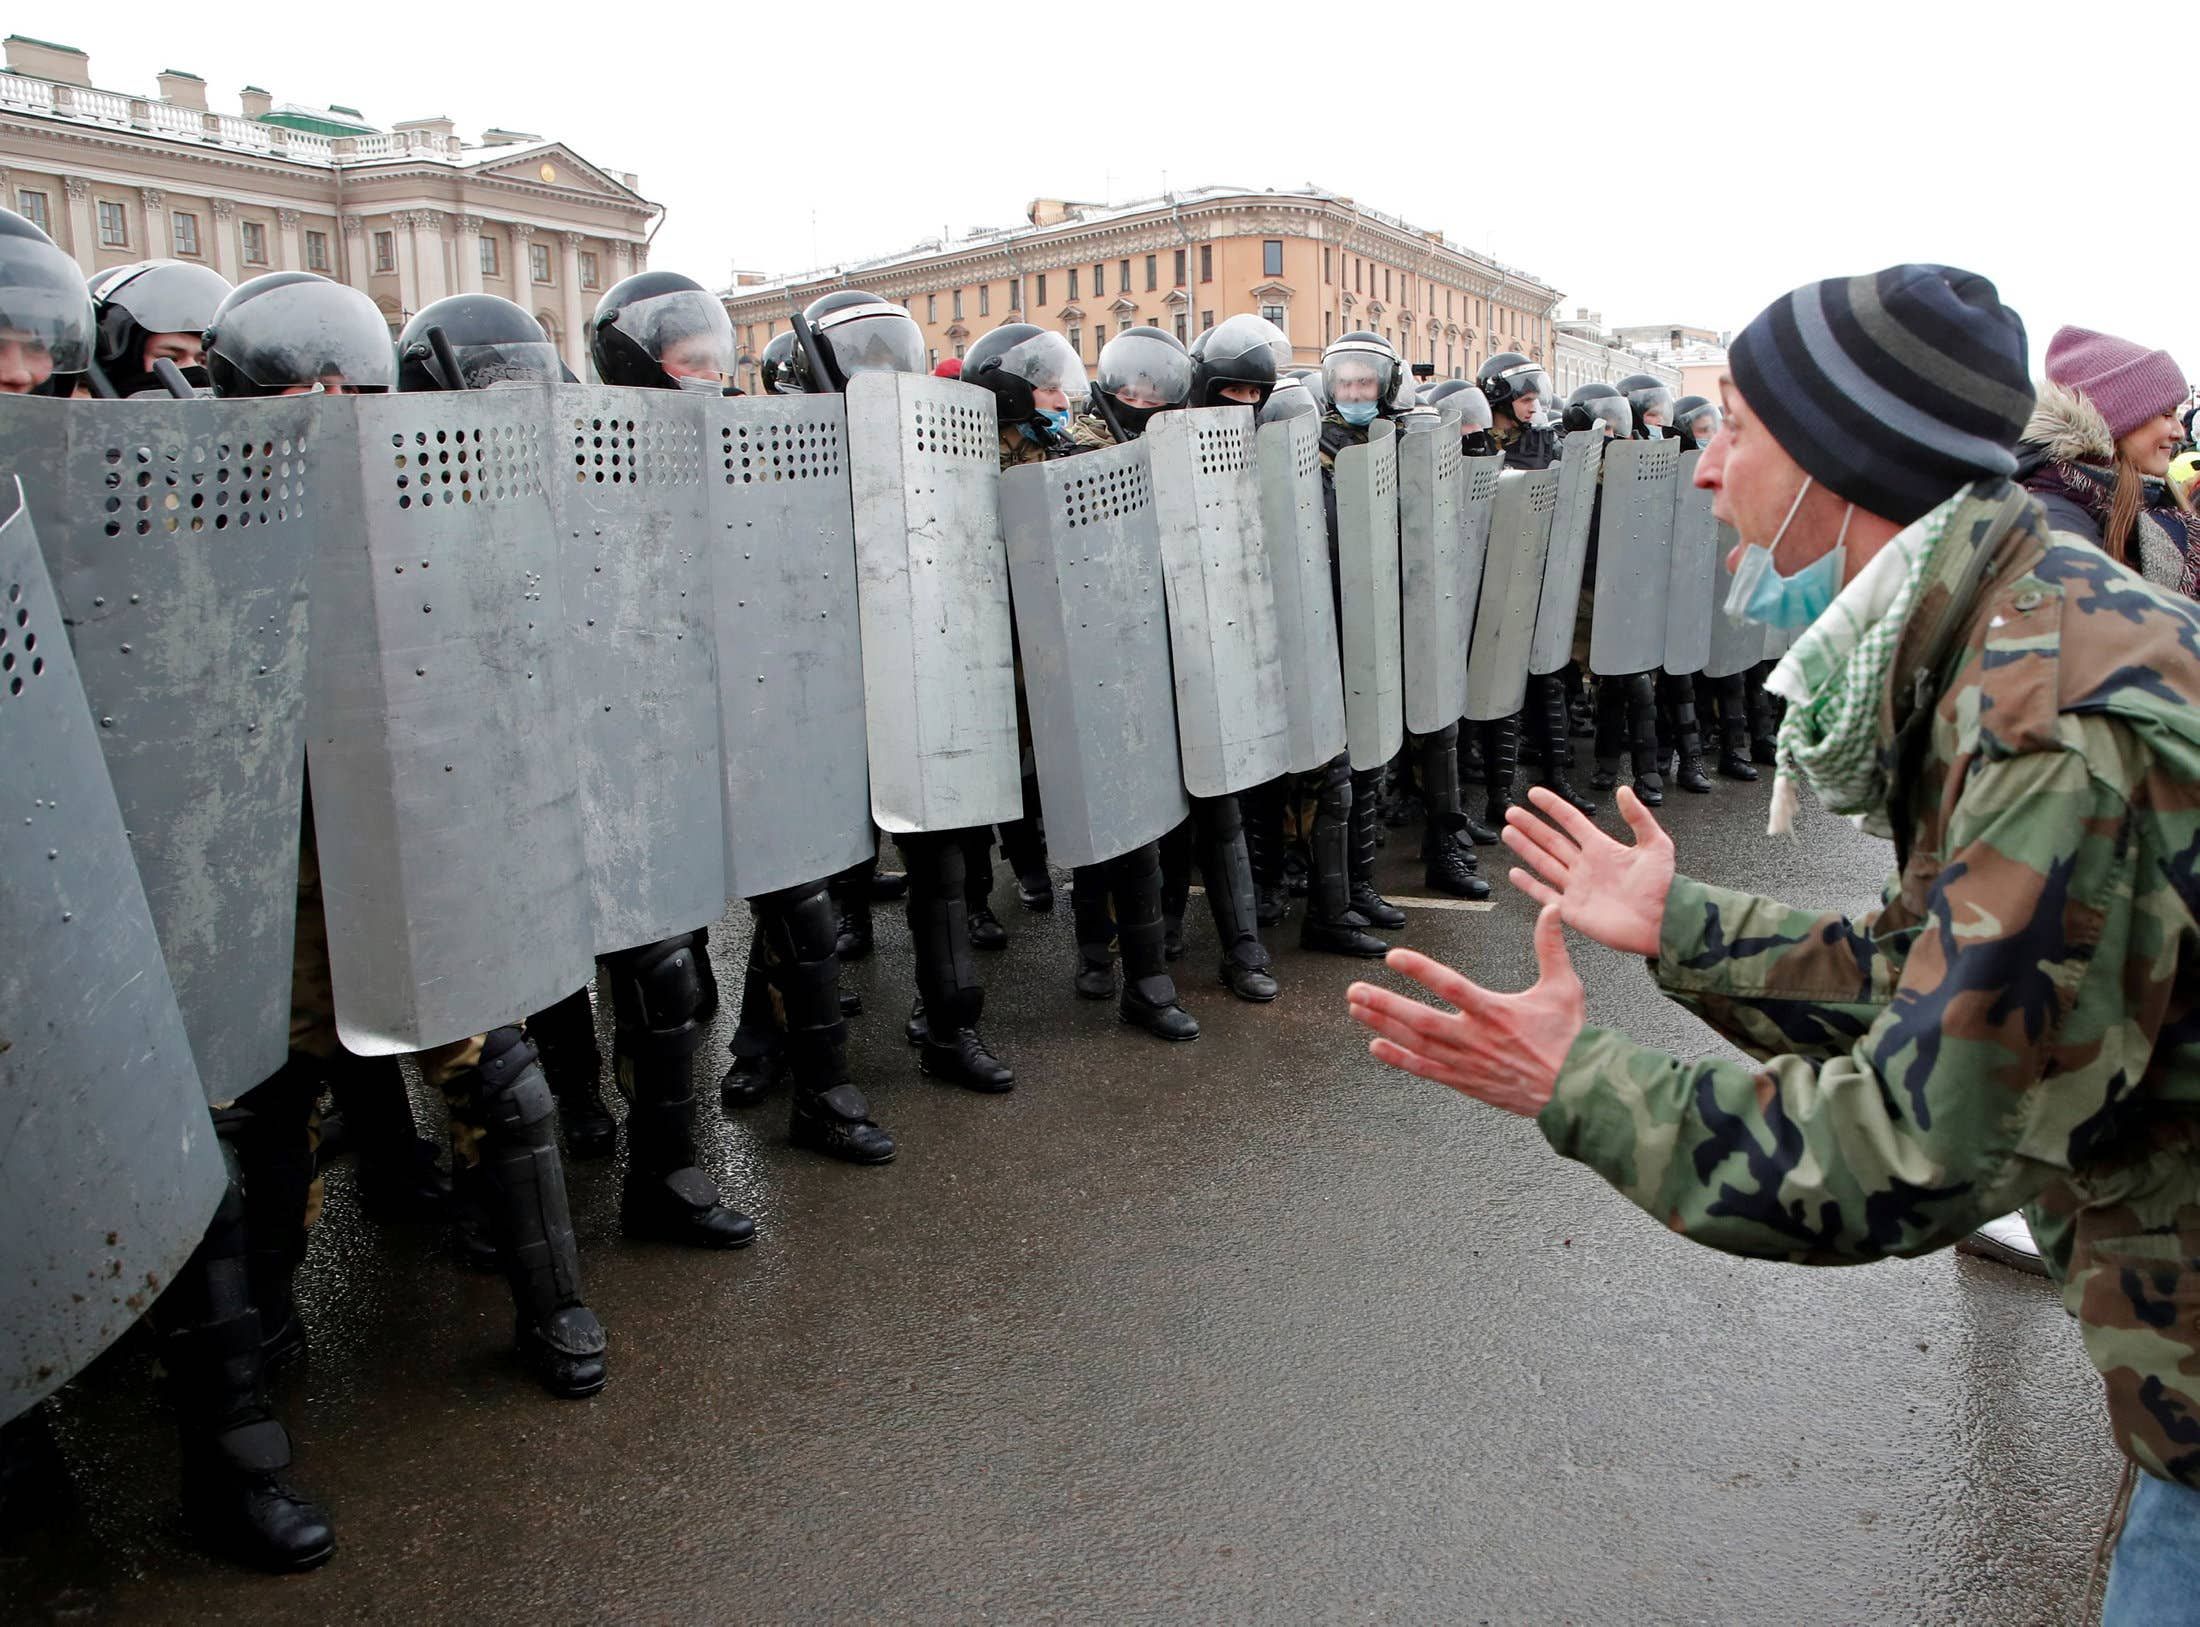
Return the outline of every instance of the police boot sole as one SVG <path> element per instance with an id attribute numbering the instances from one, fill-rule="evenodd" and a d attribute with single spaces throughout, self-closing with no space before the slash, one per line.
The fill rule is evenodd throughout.
<path id="1" fill-rule="evenodd" d="M 892 1162 L 898 1153 L 898 1146 L 887 1136 L 882 1149 L 851 1140 L 836 1127 L 822 1127 L 798 1121 L 790 1126 L 788 1138 L 790 1146 L 857 1166 L 877 1166 Z"/>
<path id="2" fill-rule="evenodd" d="M 516 1349 L 522 1364 L 547 1393 L 558 1399 L 585 1399 L 602 1391 L 607 1383 L 607 1364 L 604 1354 L 578 1355 L 553 1349 L 530 1329 L 529 1334 Z"/>
<path id="3" fill-rule="evenodd" d="M 1280 994 L 1280 986 L 1265 968 L 1250 968 L 1242 969 L 1225 967 L 1218 975 L 1218 980 L 1227 991 L 1237 998 L 1250 1003 L 1263 1004 L 1273 1002 Z"/>
<path id="4" fill-rule="evenodd" d="M 239 1532 L 186 1513 L 185 1529 L 199 1547 L 217 1556 L 266 1574 L 285 1575 L 318 1568 L 332 1558 L 337 1544 L 331 1530 L 323 1540 L 295 1551 L 273 1548 L 246 1532 Z"/>
<path id="5" fill-rule="evenodd" d="M 1303 933 L 1300 940 L 1302 950 L 1366 959 L 1379 958 L 1387 955 L 1390 946 L 1387 942 L 1355 929 L 1344 928 L 1330 929 L 1317 928 Z"/>

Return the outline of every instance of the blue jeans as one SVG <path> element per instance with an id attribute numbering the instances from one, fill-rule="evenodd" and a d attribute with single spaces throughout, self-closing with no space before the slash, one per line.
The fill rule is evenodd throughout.
<path id="1" fill-rule="evenodd" d="M 2200 1622 L 2200 1491 L 2140 1472 L 2111 1567 L 2102 1616 L 2102 1627 L 2187 1627 Z"/>

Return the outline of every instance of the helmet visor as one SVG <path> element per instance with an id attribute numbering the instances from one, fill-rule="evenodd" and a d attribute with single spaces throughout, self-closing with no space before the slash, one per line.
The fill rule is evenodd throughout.
<path id="1" fill-rule="evenodd" d="M 1387 400 L 1395 387 L 1399 370 L 1395 356 L 1368 348 L 1334 349 L 1324 357 L 1322 372 L 1323 388 L 1330 401 L 1340 405 L 1361 402 Z"/>
<path id="2" fill-rule="evenodd" d="M 1265 347 L 1272 353 L 1278 374 L 1292 362 L 1291 346 L 1287 336 L 1275 324 L 1255 314 L 1243 313 L 1228 318 L 1208 334 L 1205 354 L 1216 360 L 1247 354 L 1257 347 Z"/>
<path id="3" fill-rule="evenodd" d="M 1569 407 L 1569 413 L 1585 428 L 1593 428 L 1601 421 L 1608 434 L 1624 438 L 1632 434 L 1633 426 L 1631 410 L 1626 399 L 1616 396 L 1603 396 L 1586 399 Z"/>
<path id="4" fill-rule="evenodd" d="M 848 376 L 867 371 L 886 371 L 916 374 L 927 371 L 922 330 L 907 314 L 882 302 L 876 307 L 855 307 L 868 313 L 835 321 L 840 312 L 828 313 L 817 326 L 817 335 L 840 370 Z"/>
<path id="5" fill-rule="evenodd" d="M 1303 380 L 1287 376 L 1278 381 L 1266 404 L 1258 411 L 1258 421 L 1264 424 L 1317 413 L 1321 408 Z"/>
<path id="6" fill-rule="evenodd" d="M 1089 393 L 1089 381 L 1081 359 L 1060 333 L 1043 331 L 1020 341 L 1002 355 L 1001 364 L 1003 369 L 1024 379 L 1037 391 L 1060 389 L 1073 405 L 1086 399 Z"/>
<path id="7" fill-rule="evenodd" d="M 1547 397 L 1552 393 L 1549 377 L 1539 364 L 1525 363 L 1506 370 L 1498 376 L 1508 383 L 1514 400 L 1526 396 Z"/>
<path id="8" fill-rule="evenodd" d="M 674 376 L 728 376 L 732 372 L 734 349 L 732 326 L 721 301 L 702 289 L 679 289 L 649 297 L 620 308 L 612 324 Z"/>
<path id="9" fill-rule="evenodd" d="M 1638 389 L 1630 393 L 1629 399 L 1635 410 L 1647 418 L 1654 414 L 1660 424 L 1671 425 L 1676 398 L 1668 387 Z"/>
<path id="10" fill-rule="evenodd" d="M 1716 404 L 1706 404 L 1690 411 L 1685 419 L 1676 426 L 1684 438 L 1697 447 L 1706 446 L 1718 432 L 1723 422 L 1723 413 Z"/>
<path id="11" fill-rule="evenodd" d="M 1441 404 L 1444 408 L 1455 411 L 1460 415 L 1462 433 L 1467 434 L 1490 429 L 1495 419 L 1487 398 L 1479 388 L 1470 385 L 1446 395 Z"/>
<path id="12" fill-rule="evenodd" d="M 1182 406 L 1190 397 L 1193 362 L 1183 349 L 1155 334 L 1125 333 L 1107 341 L 1098 360 L 1097 383 L 1100 390 L 1134 408 L 1162 409 Z"/>
<path id="13" fill-rule="evenodd" d="M 365 295 L 345 285 L 318 279 L 285 284 L 255 295 L 218 318 L 217 349 L 246 379 L 267 391 L 315 385 L 347 385 L 360 390 L 391 390 L 396 382 L 395 342 L 381 313 Z"/>
<path id="14" fill-rule="evenodd" d="M 209 267 L 179 262 L 152 262 L 140 268 L 136 274 L 106 287 L 101 303 L 122 309 L 145 333 L 203 333 L 232 289 L 230 282 Z"/>
<path id="15" fill-rule="evenodd" d="M 456 346 L 454 352 L 460 370 L 463 389 L 488 388 L 499 384 L 557 382 L 562 376 L 556 347 L 546 341 L 491 343 Z"/>
<path id="16" fill-rule="evenodd" d="M 56 373 L 82 372 L 90 362 L 93 321 L 91 301 L 77 263 L 57 246 L 27 238 L 0 238 L 0 335 L 46 350 Z"/>

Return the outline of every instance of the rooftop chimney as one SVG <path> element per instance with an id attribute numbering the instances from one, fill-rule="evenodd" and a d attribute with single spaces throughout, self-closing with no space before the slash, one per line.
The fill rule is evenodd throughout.
<path id="1" fill-rule="evenodd" d="M 240 94 L 241 115 L 248 120 L 259 120 L 271 112 L 273 106 L 271 94 L 260 87 L 247 85 Z"/>
<path id="2" fill-rule="evenodd" d="M 167 69 L 158 73 L 157 80 L 161 99 L 172 105 L 202 112 L 208 111 L 205 82 L 198 76 L 182 70 Z"/>
<path id="3" fill-rule="evenodd" d="M 90 88 L 89 58 L 81 49 L 20 35 L 9 35 L 5 41 L 6 71 L 24 76 Z"/>

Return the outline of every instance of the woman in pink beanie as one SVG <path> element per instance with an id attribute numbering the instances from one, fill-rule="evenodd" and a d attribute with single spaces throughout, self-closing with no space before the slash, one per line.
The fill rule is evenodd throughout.
<path id="1" fill-rule="evenodd" d="M 2090 330 L 2067 326 L 2056 332 L 2046 352 L 2046 381 L 2020 447 L 2019 480 L 2042 501 L 2054 530 L 2082 535 L 2154 582 L 2200 598 L 2200 521 L 2165 479 L 2184 435 L 2175 413 L 2187 394 L 2186 378 L 2168 353 Z"/>

